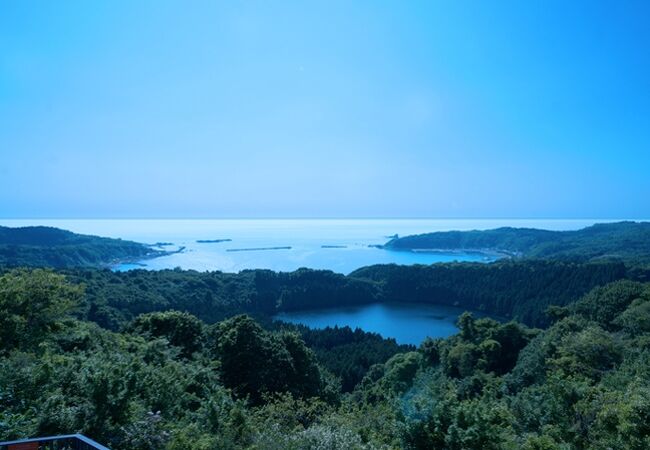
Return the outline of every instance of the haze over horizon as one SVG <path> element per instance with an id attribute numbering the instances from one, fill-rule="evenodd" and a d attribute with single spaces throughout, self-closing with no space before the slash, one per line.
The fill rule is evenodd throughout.
<path id="1" fill-rule="evenodd" d="M 50 2 L 7 1 L 0 5 L 0 218 L 426 217 L 431 218 L 650 218 L 650 56 L 649 1 L 450 2 L 324 2 L 238 3 L 145 1 Z"/>

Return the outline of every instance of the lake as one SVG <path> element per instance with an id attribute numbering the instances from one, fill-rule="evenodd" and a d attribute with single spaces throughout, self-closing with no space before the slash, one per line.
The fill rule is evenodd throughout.
<path id="1" fill-rule="evenodd" d="M 138 268 L 154 270 L 179 267 L 201 271 L 212 270 L 235 272 L 247 269 L 270 269 L 276 271 L 292 271 L 302 267 L 331 270 L 347 274 L 361 267 L 374 264 L 428 264 L 440 262 L 463 261 L 489 262 L 494 259 L 478 254 L 411 253 L 383 250 L 371 246 L 384 244 L 395 234 L 402 236 L 436 231 L 486 229 L 504 226 L 541 228 L 553 230 L 579 229 L 602 220 L 515 220 L 511 219 L 479 220 L 395 219 L 243 219 L 187 220 L 113 220 L 32 219 L 28 220 L 0 220 L 0 224 L 8 226 L 46 225 L 66 229 L 74 232 L 126 239 L 150 244 L 171 243 L 163 249 L 172 250 L 184 247 L 184 252 L 118 266 L 115 270 L 128 270 Z M 218 242 L 196 242 L 205 240 L 222 241 Z"/>
<path id="2" fill-rule="evenodd" d="M 350 307 L 319 309 L 281 313 L 276 315 L 274 319 L 305 325 L 312 328 L 339 327 L 348 326 L 352 328 L 360 328 L 365 331 L 378 333 L 386 338 L 394 338 L 398 343 L 418 345 L 428 336 L 433 338 L 450 336 L 458 331 L 455 323 L 457 318 L 464 310 L 459 308 L 435 305 L 382 303 Z M 475 317 L 485 317 L 485 314 L 474 312 Z"/>

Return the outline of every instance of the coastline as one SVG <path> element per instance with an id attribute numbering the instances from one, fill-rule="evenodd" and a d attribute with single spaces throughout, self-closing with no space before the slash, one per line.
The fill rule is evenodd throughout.
<path id="1" fill-rule="evenodd" d="M 515 258 L 523 256 L 522 254 L 501 249 L 485 248 L 405 248 L 395 248 L 385 245 L 381 246 L 373 246 L 389 251 L 416 253 L 447 254 L 458 255 L 469 254 L 482 256 L 487 258 L 502 259 L 508 258 L 509 259 Z"/>
<path id="2" fill-rule="evenodd" d="M 175 250 L 158 250 L 151 248 L 159 245 L 151 245 L 143 244 L 151 249 L 152 251 L 144 255 L 121 258 L 113 260 L 100 266 L 113 270 L 117 270 L 121 265 L 128 264 L 136 265 L 142 267 L 146 267 L 143 261 L 171 255 L 181 253 L 185 251 L 186 247 L 182 246 Z"/>

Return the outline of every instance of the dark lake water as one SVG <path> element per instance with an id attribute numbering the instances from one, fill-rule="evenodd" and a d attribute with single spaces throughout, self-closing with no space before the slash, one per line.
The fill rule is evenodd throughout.
<path id="1" fill-rule="evenodd" d="M 385 303 L 359 306 L 321 309 L 280 313 L 274 318 L 288 322 L 303 324 L 312 328 L 324 328 L 328 326 L 349 326 L 354 329 L 358 327 L 366 331 L 378 333 L 387 338 L 394 338 L 398 343 L 418 345 L 427 337 L 445 337 L 455 334 L 458 330 L 455 324 L 456 319 L 465 309 L 445 306 L 414 304 L 399 304 Z M 485 314 L 474 312 L 475 317 L 485 317 Z"/>

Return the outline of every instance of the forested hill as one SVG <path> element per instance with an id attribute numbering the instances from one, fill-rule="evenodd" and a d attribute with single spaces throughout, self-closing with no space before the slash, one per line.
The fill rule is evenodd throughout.
<path id="1" fill-rule="evenodd" d="M 563 306 L 575 301 L 593 288 L 621 279 L 648 280 L 647 271 L 629 269 L 621 262 L 597 262 L 583 263 L 529 260 L 513 261 L 506 260 L 490 264 L 474 263 L 439 264 L 428 266 L 377 265 L 360 269 L 347 276 L 328 271 L 304 269 L 288 273 L 278 273 L 266 270 L 250 270 L 237 273 L 203 272 L 177 270 L 117 272 L 84 268 L 64 271 L 70 281 L 85 285 L 85 295 L 82 303 L 83 317 L 110 329 L 117 330 L 139 314 L 172 309 L 189 312 L 210 324 L 241 313 L 248 313 L 260 317 L 269 317 L 280 311 L 366 304 L 380 302 L 412 302 L 452 306 L 473 310 L 479 310 L 499 316 L 518 320 L 530 325 L 543 326 L 548 324 L 547 308 L 552 305 Z"/>
<path id="2" fill-rule="evenodd" d="M 632 260 L 646 262 L 650 262 L 650 222 L 627 222 L 597 224 L 575 231 L 553 231 L 537 229 L 507 227 L 489 230 L 435 232 L 392 239 L 383 247 L 390 250 L 409 250 L 413 251 L 432 250 L 473 250 L 499 252 L 518 257 L 567 259 L 583 261 L 598 259 Z"/>
<path id="3" fill-rule="evenodd" d="M 78 234 L 52 227 L 36 226 L 14 228 L 0 226 L 0 266 L 13 267 L 50 267 L 57 268 L 87 266 L 103 266 L 119 260 L 139 259 L 164 253 L 153 249 L 146 245 L 125 240 Z"/>
<path id="4" fill-rule="evenodd" d="M 521 449 L 525 450 L 650 449 L 650 284 L 620 280 L 592 290 L 575 303 L 557 309 L 552 326 L 544 330 L 531 329 L 515 322 L 503 323 L 465 313 L 458 318 L 459 333 L 444 339 L 426 339 L 419 348 L 403 347 L 364 332 L 341 329 L 312 330 L 288 328 L 266 329 L 250 317 L 242 314 L 211 325 L 188 313 L 177 311 L 154 312 L 133 317 L 118 333 L 77 317 L 84 290 L 53 271 L 15 269 L 0 276 L 0 440 L 80 432 L 116 450 L 305 449 L 382 450 L 478 449 L 485 450 Z"/>

